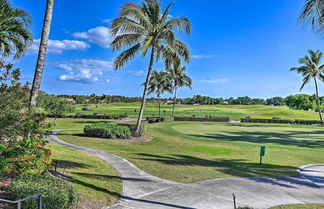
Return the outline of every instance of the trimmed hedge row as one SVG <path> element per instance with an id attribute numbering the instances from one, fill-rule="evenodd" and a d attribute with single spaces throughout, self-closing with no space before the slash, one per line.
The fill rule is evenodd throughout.
<path id="1" fill-rule="evenodd" d="M 230 118 L 228 117 L 212 117 L 204 118 L 188 117 L 174 117 L 174 121 L 191 121 L 208 122 L 229 122 L 230 120 Z"/>
<path id="2" fill-rule="evenodd" d="M 116 119 L 118 120 L 123 118 L 127 118 L 128 116 L 127 114 L 119 115 L 82 115 L 80 114 L 70 115 L 54 116 L 56 115 L 47 114 L 47 117 L 52 118 L 73 118 L 90 119 Z"/>
<path id="3" fill-rule="evenodd" d="M 43 195 L 43 208 L 50 209 L 69 209 L 74 208 L 78 200 L 78 195 L 74 187 L 69 183 L 65 180 L 60 179 L 49 175 L 36 175 L 24 174 L 14 179 L 14 180 L 9 186 L 5 187 L 5 199 L 16 200 L 23 198 L 40 193 Z M 22 208 L 27 209 L 33 209 L 38 208 L 37 198 L 27 200 L 22 202 Z"/>
<path id="4" fill-rule="evenodd" d="M 149 123 L 156 123 L 160 122 L 160 121 L 159 117 L 146 117 L 146 119 L 148 122 Z M 172 117 L 161 117 L 161 122 L 173 122 L 174 120 L 174 118 Z"/>
<path id="5" fill-rule="evenodd" d="M 99 123 L 95 124 L 87 125 L 84 127 L 84 134 L 89 137 L 96 137 L 114 139 L 126 139 L 130 138 L 132 134 L 131 133 L 130 129 L 126 126 L 120 126 L 116 124 L 108 123 Z"/>
<path id="6" fill-rule="evenodd" d="M 266 119 L 248 118 L 242 118 L 241 121 L 243 123 L 272 123 L 289 124 L 297 124 L 308 125 L 312 125 L 321 124 L 321 122 L 320 121 L 312 120 L 302 120 L 284 119 Z"/>

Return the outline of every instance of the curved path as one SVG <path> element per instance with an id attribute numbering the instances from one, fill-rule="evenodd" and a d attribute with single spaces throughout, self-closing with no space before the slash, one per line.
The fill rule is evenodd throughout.
<path id="1" fill-rule="evenodd" d="M 105 209 L 117 209 L 147 209 L 173 208 L 204 209 L 229 209 L 233 208 L 233 200 L 232 193 L 235 193 L 237 204 L 239 206 L 249 206 L 258 209 L 265 209 L 274 206 L 284 204 L 315 203 L 324 203 L 324 165 L 312 165 L 301 167 L 301 177 L 295 178 L 229 178 L 210 180 L 187 184 L 179 183 L 163 179 L 147 174 L 128 161 L 110 153 L 67 143 L 59 139 L 56 135 L 60 130 L 56 130 L 48 139 L 52 142 L 62 146 L 85 152 L 101 158 L 111 165 L 120 175 L 123 180 L 123 193 L 120 203 Z"/>

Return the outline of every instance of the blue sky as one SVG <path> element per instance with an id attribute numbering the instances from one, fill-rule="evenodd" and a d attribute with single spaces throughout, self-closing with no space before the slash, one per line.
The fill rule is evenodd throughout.
<path id="1" fill-rule="evenodd" d="M 305 0 L 239 0 L 231 1 L 209 0 L 177 0 L 170 13 L 173 16 L 187 16 L 192 22 L 192 33 L 189 37 L 179 34 L 179 38 L 189 45 L 192 56 L 192 62 L 187 65 L 187 73 L 193 78 L 193 89 L 182 89 L 179 93 L 179 97 L 187 97 L 197 94 L 208 95 L 214 97 L 230 97 L 245 96 L 266 98 L 274 96 L 285 96 L 298 93 L 302 77 L 288 70 L 292 67 L 298 66 L 298 58 L 305 55 L 307 49 L 323 50 L 323 39 L 313 33 L 306 27 L 297 22 L 297 18 Z M 112 68 L 112 63 L 117 54 L 108 47 L 112 38 L 109 34 L 108 21 L 117 16 L 119 9 L 123 3 L 130 0 L 55 0 L 54 12 L 49 45 L 49 53 L 47 57 L 41 89 L 53 94 L 113 94 L 129 96 L 139 96 L 143 93 L 140 84 L 144 82 L 148 61 L 139 56 L 125 67 L 116 72 Z M 37 55 L 37 50 L 42 26 L 45 7 L 45 0 L 11 0 L 12 4 L 17 7 L 22 8 L 30 12 L 33 22 L 31 29 L 34 37 L 35 43 L 26 56 L 17 62 L 17 66 L 21 68 L 24 81 L 32 81 Z M 314 88 L 311 82 L 301 93 L 314 93 Z M 156 63 L 155 70 L 163 69 L 163 63 Z M 167 6 L 170 0 L 163 0 L 163 7 Z M 324 94 L 323 82 L 319 90 Z"/>

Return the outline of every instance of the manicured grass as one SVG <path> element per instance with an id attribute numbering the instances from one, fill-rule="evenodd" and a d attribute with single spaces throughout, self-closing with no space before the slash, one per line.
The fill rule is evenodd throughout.
<path id="1" fill-rule="evenodd" d="M 300 204 L 296 205 L 287 205 L 277 206 L 270 209 L 324 209 L 324 205 L 322 204 Z"/>
<path id="2" fill-rule="evenodd" d="M 176 116 L 191 116 L 195 114 L 198 117 L 203 117 L 207 114 L 211 116 L 228 116 L 234 119 L 244 118 L 247 114 L 254 118 L 264 118 L 281 117 L 287 119 L 298 119 L 315 120 L 319 120 L 318 114 L 314 112 L 297 110 L 291 110 L 285 106 L 275 107 L 277 106 L 249 105 L 183 105 L 176 105 Z M 93 114 L 94 112 L 112 114 L 118 115 L 127 113 L 131 117 L 138 117 L 138 111 L 140 107 L 140 103 L 114 103 L 110 104 L 99 104 L 97 109 L 95 105 L 87 105 L 90 111 L 83 111 L 82 108 L 85 105 L 75 105 L 75 113 L 86 114 Z M 158 116 L 158 109 L 157 104 L 146 103 L 145 109 L 144 116 Z M 172 109 L 172 105 L 161 105 L 162 116 L 170 116 Z"/>
<path id="3" fill-rule="evenodd" d="M 120 143 L 108 141 L 104 139 L 89 138 L 82 136 L 82 130 L 60 132 L 59 137 L 68 142 L 97 149 L 111 152 L 127 159 L 145 171 L 155 176 L 180 182 L 193 182 L 208 179 L 227 177 L 274 177 L 297 176 L 296 168 L 301 165 L 324 162 L 324 127 L 282 125 L 238 124 L 233 125 L 222 123 L 202 123 L 176 122 L 174 123 L 148 124 L 147 128 L 147 135 L 153 136 L 153 141 L 145 143 Z M 259 165 L 259 151 L 262 144 L 267 147 L 263 165 Z"/>
<path id="4" fill-rule="evenodd" d="M 117 202 L 122 191 L 122 183 L 121 179 L 115 170 L 106 163 L 100 159 L 92 156 L 85 153 L 70 149 L 66 148 L 53 144 L 48 144 L 49 148 L 53 151 L 53 159 L 58 162 L 58 167 L 57 171 L 62 173 L 66 166 L 65 175 L 68 175 L 71 180 L 76 187 L 78 192 L 82 197 L 80 201 L 80 208 L 101 208 L 104 206 L 111 205 Z"/>
<path id="5" fill-rule="evenodd" d="M 54 129 L 83 129 L 84 126 L 88 124 L 106 122 L 110 122 L 115 120 L 107 120 L 89 119 L 72 119 L 68 118 L 62 119 L 64 118 L 60 118 L 56 120 L 56 126 L 51 127 Z M 47 119 L 48 122 L 53 123 L 53 119 L 51 118 Z"/>
<path id="6" fill-rule="evenodd" d="M 205 115 L 216 116 L 220 117 L 225 116 L 232 117 L 230 118 L 235 119 L 244 118 L 247 114 L 254 118 L 266 118 L 279 117 L 287 119 L 319 120 L 317 113 L 308 111 L 296 110 L 291 110 L 287 107 L 283 106 L 281 107 L 258 105 L 176 105 L 176 116 L 190 116 L 195 115 L 198 117 L 205 117 Z M 83 111 L 82 108 L 85 105 L 75 105 L 75 113 L 84 114 L 92 114 L 96 112 L 100 114 L 105 113 L 112 115 L 116 115 L 127 114 L 132 117 L 138 117 L 138 111 L 140 107 L 140 103 L 113 103 L 111 104 L 102 104 L 98 105 L 98 109 L 94 104 L 87 105 L 89 109 L 88 111 Z M 158 109 L 157 104 L 146 103 L 145 108 L 144 116 L 158 116 Z M 161 105 L 162 116 L 171 116 L 172 105 Z"/>

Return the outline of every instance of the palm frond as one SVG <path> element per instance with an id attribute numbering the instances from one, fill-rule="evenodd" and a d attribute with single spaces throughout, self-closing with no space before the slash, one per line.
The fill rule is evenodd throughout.
<path id="1" fill-rule="evenodd" d="M 311 76 L 309 75 L 305 77 L 304 76 L 302 86 L 300 88 L 300 92 L 304 87 L 304 86 L 310 82 L 311 78 Z"/>
<path id="2" fill-rule="evenodd" d="M 117 70 L 122 67 L 126 64 L 140 51 L 141 45 L 140 43 L 139 43 L 134 46 L 126 50 L 119 55 L 116 59 L 114 63 L 114 69 Z"/>
<path id="3" fill-rule="evenodd" d="M 111 44 L 111 48 L 112 47 L 114 51 L 121 49 L 121 48 L 131 46 L 131 45 L 136 43 L 140 41 L 142 36 L 141 34 L 124 34 L 116 37 Z"/>
<path id="4" fill-rule="evenodd" d="M 166 28 L 168 28 L 172 30 L 184 31 L 189 35 L 191 32 L 191 23 L 189 19 L 184 17 L 180 18 L 174 18 L 170 20 L 166 23 Z"/>

